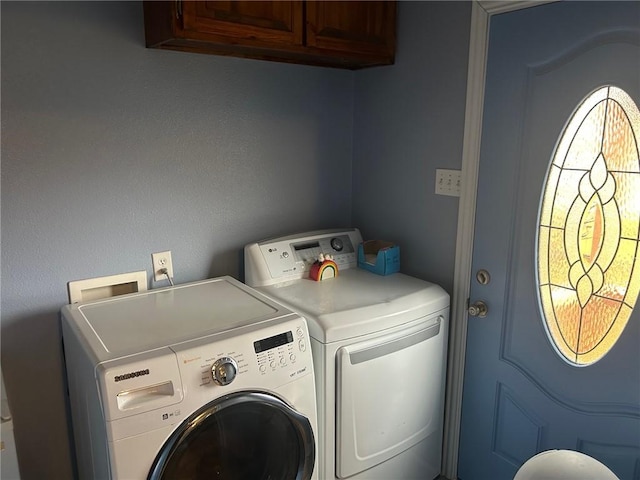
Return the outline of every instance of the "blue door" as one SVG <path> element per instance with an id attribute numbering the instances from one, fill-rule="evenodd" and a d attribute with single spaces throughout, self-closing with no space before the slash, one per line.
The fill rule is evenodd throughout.
<path id="1" fill-rule="evenodd" d="M 556 2 L 491 17 L 470 298 L 470 305 L 483 301 L 488 311 L 476 308 L 468 324 L 458 474 L 461 480 L 511 480 L 521 464 L 537 453 L 551 448 L 582 451 L 604 463 L 622 480 L 640 480 L 640 306 L 637 301 L 640 278 L 640 195 L 639 128 L 637 110 L 640 99 L 640 2 Z M 616 143 L 615 152 L 602 146 L 606 143 Z"/>

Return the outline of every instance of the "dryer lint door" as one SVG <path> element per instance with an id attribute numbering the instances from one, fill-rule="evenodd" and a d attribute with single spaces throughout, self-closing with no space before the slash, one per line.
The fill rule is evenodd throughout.
<path id="1" fill-rule="evenodd" d="M 443 371 L 446 352 L 446 323 L 443 315 L 436 315 L 399 332 L 339 348 L 336 354 L 336 473 L 339 478 L 349 477 L 383 462 L 415 445 L 433 434 L 441 435 L 443 410 Z"/>

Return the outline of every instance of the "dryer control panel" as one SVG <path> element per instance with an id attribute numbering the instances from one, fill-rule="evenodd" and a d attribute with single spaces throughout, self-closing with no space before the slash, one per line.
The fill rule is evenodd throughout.
<path id="1" fill-rule="evenodd" d="M 357 264 L 357 247 L 363 241 L 358 229 L 347 229 L 345 230 L 325 230 L 271 239 L 247 245 L 244 250 L 245 262 L 245 283 L 253 287 L 271 285 L 276 283 L 308 277 L 311 265 L 315 262 L 320 254 L 331 254 L 339 269 L 355 268 Z"/>

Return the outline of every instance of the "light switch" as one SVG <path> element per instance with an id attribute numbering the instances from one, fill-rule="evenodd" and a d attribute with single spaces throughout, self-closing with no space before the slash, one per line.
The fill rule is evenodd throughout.
<path id="1" fill-rule="evenodd" d="M 461 170 L 440 169 L 436 169 L 436 178 L 435 193 L 439 195 L 455 196 L 459 198 L 461 189 Z"/>

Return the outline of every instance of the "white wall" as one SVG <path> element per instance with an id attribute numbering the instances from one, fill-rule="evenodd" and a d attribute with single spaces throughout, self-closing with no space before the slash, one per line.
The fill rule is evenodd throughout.
<path id="1" fill-rule="evenodd" d="M 72 472 L 59 332 L 59 308 L 67 302 L 67 281 L 139 270 L 151 271 L 151 252 L 172 250 L 176 283 L 227 274 L 241 278 L 241 249 L 244 244 L 264 237 L 317 228 L 360 226 L 365 236 L 390 239 L 401 243 L 403 271 L 441 283 L 448 289 L 452 285 L 457 199 L 433 196 L 435 168 L 460 168 L 470 6 L 467 2 L 399 2 L 397 65 L 358 72 L 145 49 L 141 2 L 1 2 L 2 116 L 2 266 L 2 366 L 13 413 L 23 479 L 69 478 Z"/>

